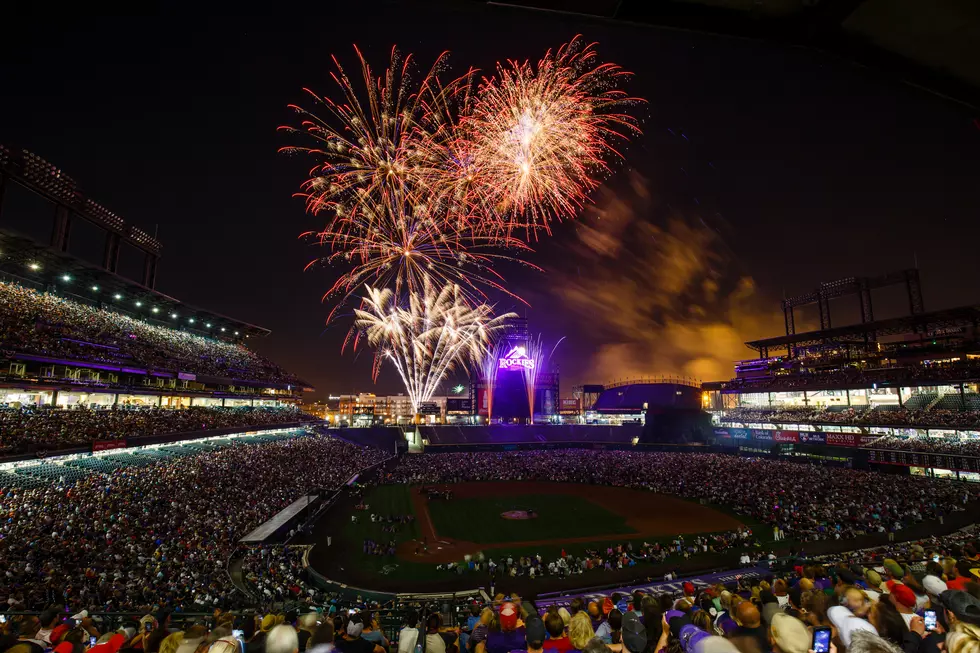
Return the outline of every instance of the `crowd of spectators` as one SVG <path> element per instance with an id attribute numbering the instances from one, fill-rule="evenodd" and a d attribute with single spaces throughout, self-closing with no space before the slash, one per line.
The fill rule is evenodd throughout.
<path id="1" fill-rule="evenodd" d="M 671 559 L 677 561 L 701 554 L 726 552 L 740 547 L 746 554 L 751 549 L 756 559 L 765 555 L 755 550 L 762 544 L 747 527 L 728 532 L 690 536 L 679 535 L 669 542 L 645 542 L 636 546 L 629 542 L 608 545 L 604 548 L 587 549 L 580 554 L 568 553 L 563 549 L 558 557 L 548 561 L 540 555 L 487 557 L 483 552 L 473 555 L 466 555 L 462 561 L 436 565 L 438 571 L 447 571 L 459 574 L 487 572 L 493 578 L 509 578 L 526 577 L 532 579 L 548 576 L 567 578 L 583 574 L 593 570 L 613 571 L 632 568 L 641 562 L 662 564 Z"/>
<path id="2" fill-rule="evenodd" d="M 63 409 L 31 406 L 18 408 L 0 408 L 0 456 L 29 452 L 34 453 L 54 451 L 81 445 L 88 445 L 97 440 L 111 440 L 144 436 L 252 426 L 271 426 L 312 419 L 310 415 L 293 406 L 275 407 L 196 407 L 182 408 L 136 407 L 131 406 L 99 409 L 79 408 Z"/>
<path id="3" fill-rule="evenodd" d="M 765 376 L 746 377 L 733 379 L 725 383 L 726 388 L 748 391 L 777 391 L 815 389 L 832 389 L 845 387 L 868 388 L 876 384 L 935 384 L 980 378 L 980 360 L 963 357 L 960 361 L 953 363 L 866 368 L 851 366 L 829 369 L 810 369 L 787 373 L 775 373 Z"/>
<path id="4" fill-rule="evenodd" d="M 869 533 L 894 533 L 910 525 L 967 509 L 968 503 L 980 498 L 980 486 L 928 478 L 892 475 L 766 459 L 749 459 L 719 454 L 614 451 L 549 450 L 543 451 L 447 453 L 406 456 L 387 474 L 385 482 L 428 485 L 471 481 L 520 480 L 567 482 L 619 486 L 665 493 L 720 505 L 777 528 L 789 538 L 805 541 L 850 538 Z"/>
<path id="5" fill-rule="evenodd" d="M 322 605 L 327 596 L 324 592 L 320 591 L 310 579 L 304 563 L 304 557 L 307 547 L 275 544 L 250 546 L 246 549 L 242 557 L 242 576 L 247 586 L 257 600 L 264 604 L 275 603 Z"/>
<path id="6" fill-rule="evenodd" d="M 267 359 L 238 344 L 201 336 L 145 321 L 120 313 L 91 306 L 53 294 L 41 292 L 13 283 L 0 281 L 0 351 L 35 354 L 74 360 L 113 364 L 135 365 L 153 369 L 184 372 L 220 378 L 299 384 L 297 379 Z"/>
<path id="7" fill-rule="evenodd" d="M 307 435 L 261 444 L 244 444 L 138 467 L 123 467 L 107 473 L 94 472 L 73 483 L 28 489 L 0 487 L 0 601 L 13 607 L 39 609 L 58 601 L 74 612 L 92 606 L 111 611 L 149 604 L 171 606 L 226 606 L 236 601 L 226 567 L 228 558 L 240 538 L 290 504 L 304 491 L 338 487 L 357 471 L 383 460 L 387 453 L 324 436 Z"/>
<path id="8" fill-rule="evenodd" d="M 882 436 L 866 446 L 881 449 L 888 449 L 929 453 L 976 456 L 980 456 L 980 438 L 973 438 L 965 440 L 955 440 L 946 438 Z"/>
<path id="9" fill-rule="evenodd" d="M 742 407 L 726 411 L 724 421 L 802 424 L 823 423 L 839 424 L 926 427 L 959 427 L 963 428 L 980 426 L 980 411 L 940 409 L 920 410 L 901 408 L 893 410 L 877 410 L 865 407 L 852 407 L 839 410 L 830 410 L 821 407 L 805 408 L 759 408 Z"/>

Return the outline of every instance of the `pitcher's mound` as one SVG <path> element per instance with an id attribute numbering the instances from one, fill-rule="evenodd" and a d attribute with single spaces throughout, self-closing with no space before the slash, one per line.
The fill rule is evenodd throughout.
<path id="1" fill-rule="evenodd" d="M 523 520 L 536 518 L 537 514 L 533 511 L 521 510 L 512 510 L 501 513 L 501 518 L 512 520 Z"/>

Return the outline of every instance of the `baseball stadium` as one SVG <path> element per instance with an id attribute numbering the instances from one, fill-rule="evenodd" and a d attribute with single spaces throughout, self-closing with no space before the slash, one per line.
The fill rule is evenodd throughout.
<path id="1" fill-rule="evenodd" d="M 298 25 L 202 13 L 73 21 L 57 14 L 12 22 L 6 39 L 0 142 L 0 653 L 980 653 L 980 312 L 975 287 L 976 94 L 974 9 L 943 1 L 926 13 L 907 2 L 574 2 L 387 3 L 330 8 L 329 19 L 276 7 Z M 938 217 L 923 226 L 923 205 Z"/>

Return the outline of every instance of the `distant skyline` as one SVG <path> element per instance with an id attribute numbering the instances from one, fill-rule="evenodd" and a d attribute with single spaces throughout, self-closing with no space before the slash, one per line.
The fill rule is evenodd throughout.
<path id="1" fill-rule="evenodd" d="M 397 374 L 384 369 L 376 386 L 371 379 L 370 351 L 340 353 L 349 318 L 324 329 L 328 308 L 318 300 L 334 279 L 330 270 L 302 271 L 317 252 L 296 239 L 301 232 L 323 226 L 294 196 L 312 162 L 276 153 L 289 140 L 275 128 L 294 119 L 286 105 L 303 100 L 302 87 L 332 93 L 329 54 L 353 67 L 353 42 L 381 70 L 394 43 L 425 65 L 447 48 L 456 73 L 472 62 L 487 71 L 504 58 L 534 58 L 580 33 L 598 43 L 599 54 L 636 74 L 627 89 L 650 103 L 637 111 L 645 134 L 627 147 L 608 184 L 593 196 L 596 205 L 537 244 L 529 259 L 545 273 L 507 265 L 503 275 L 533 306 L 529 309 L 501 297 L 497 311 L 518 310 L 551 344 L 566 336 L 554 357 L 562 372 L 562 395 L 574 385 L 639 374 L 688 374 L 711 380 L 732 374 L 731 362 L 753 355 L 741 341 L 783 333 L 779 298 L 811 290 L 823 281 L 919 266 L 927 311 L 980 302 L 980 258 L 973 253 L 980 234 L 980 134 L 968 109 L 822 53 L 744 40 L 468 3 L 449 8 L 401 2 L 369 16 L 346 7 L 330 20 L 159 17 L 154 19 L 49 19 L 43 25 L 27 21 L 1 45 L 5 64 L 0 70 L 0 142 L 35 151 L 77 180 L 89 196 L 164 242 L 157 289 L 183 301 L 271 329 L 272 336 L 250 345 L 319 388 L 315 398 L 351 392 L 403 393 Z M 47 238 L 47 213 L 32 197 L 10 197 L 1 226 Z M 875 317 L 891 317 L 907 310 L 899 289 L 875 295 Z M 97 233 L 80 229 L 73 236 L 78 253 L 102 246 Z M 834 302 L 835 324 L 857 321 L 851 301 Z M 123 253 L 121 273 L 139 279 L 139 259 Z M 798 331 L 816 322 L 815 310 L 798 315 Z"/>

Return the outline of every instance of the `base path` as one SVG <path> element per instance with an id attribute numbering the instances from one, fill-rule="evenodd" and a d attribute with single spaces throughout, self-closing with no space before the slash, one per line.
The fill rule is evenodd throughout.
<path id="1" fill-rule="evenodd" d="M 567 495 L 572 509 L 575 501 L 592 501 L 608 511 L 622 515 L 635 533 L 599 534 L 581 537 L 513 542 L 481 543 L 443 538 L 436 531 L 428 511 L 428 500 L 416 485 L 410 489 L 421 539 L 402 542 L 398 548 L 398 556 L 405 561 L 439 563 L 459 561 L 466 555 L 493 549 L 514 549 L 535 546 L 584 542 L 606 542 L 610 544 L 644 538 L 661 538 L 680 534 L 731 531 L 743 525 L 738 519 L 707 506 L 670 496 L 635 489 L 580 484 L 525 481 L 521 482 L 475 482 L 449 485 L 425 486 L 452 490 L 454 498 L 518 496 L 536 494 Z"/>

